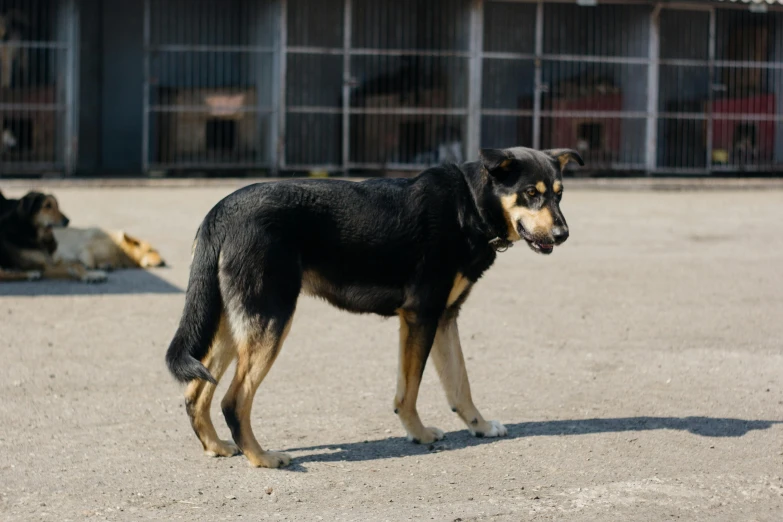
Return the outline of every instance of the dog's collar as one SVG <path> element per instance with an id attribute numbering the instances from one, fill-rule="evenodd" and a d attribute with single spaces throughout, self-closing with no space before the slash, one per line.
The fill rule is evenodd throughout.
<path id="1" fill-rule="evenodd" d="M 489 245 L 493 247 L 496 252 L 505 252 L 509 248 L 513 246 L 513 242 L 507 239 L 499 237 L 497 237 L 489 241 Z"/>

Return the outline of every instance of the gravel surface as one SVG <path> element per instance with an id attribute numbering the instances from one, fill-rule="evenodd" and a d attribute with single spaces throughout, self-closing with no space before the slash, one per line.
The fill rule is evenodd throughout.
<path id="1" fill-rule="evenodd" d="M 252 423 L 263 447 L 290 453 L 295 462 L 285 470 L 252 469 L 242 456 L 218 460 L 206 457 L 188 424 L 180 386 L 169 376 L 162 360 L 183 306 L 192 237 L 203 215 L 232 187 L 219 185 L 199 188 L 57 188 L 56 194 L 74 226 L 121 227 L 158 245 L 171 269 L 115 272 L 104 285 L 46 281 L 0 285 L 0 449 L 0 520 L 410 520 L 690 520 L 780 521 L 783 509 L 783 191 L 655 192 L 571 190 L 562 204 L 572 237 L 550 257 L 537 256 L 522 244 L 507 251 L 477 285 L 462 312 L 460 328 L 475 401 L 486 417 L 504 422 L 510 434 L 502 439 L 473 439 L 447 405 L 433 368 L 426 369 L 418 408 L 425 423 L 446 430 L 446 439 L 431 446 L 409 444 L 391 406 L 396 383 L 397 321 L 342 313 L 319 301 L 302 297 L 286 345 L 256 397 Z M 229 437 L 217 404 L 229 380 L 223 379 L 212 411 L 218 433 Z M 21 185 L 3 190 L 9 195 L 21 195 Z"/>

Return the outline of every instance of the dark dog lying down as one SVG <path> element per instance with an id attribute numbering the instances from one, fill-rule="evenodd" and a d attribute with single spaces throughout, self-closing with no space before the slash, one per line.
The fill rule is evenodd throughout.
<path id="1" fill-rule="evenodd" d="M 54 256 L 57 246 L 53 231 L 53 227 L 63 227 L 68 225 L 69 219 L 60 211 L 58 203 L 54 196 L 36 192 L 30 192 L 18 200 L 2 198 L 0 202 L 0 266 L 3 270 L 0 274 L 0 281 L 8 281 L 43 278 L 64 278 L 90 282 L 104 281 L 107 277 L 104 272 L 87 270 L 81 263 L 57 261 Z"/>
<path id="2" fill-rule="evenodd" d="M 106 272 L 97 269 L 132 268 L 162 266 L 164 262 L 157 251 L 148 243 L 122 232 L 108 232 L 97 228 L 81 229 L 67 227 L 69 220 L 61 213 L 57 200 L 53 196 L 31 191 L 21 199 L 6 199 L 0 192 L 0 276 L 0 281 L 33 280 L 41 277 L 74 279 L 86 282 L 98 282 L 106 280 Z"/>
<path id="3" fill-rule="evenodd" d="M 499 421 L 486 421 L 473 403 L 458 334 L 457 315 L 472 286 L 495 261 L 496 251 L 522 239 L 537 253 L 547 254 L 568 238 L 568 227 L 559 206 L 563 188 L 561 169 L 571 160 L 583 163 L 577 152 L 567 150 L 539 151 L 515 147 L 507 150 L 483 150 L 480 162 L 434 167 L 411 179 L 375 179 L 359 183 L 329 180 L 294 180 L 248 186 L 226 197 L 209 212 L 197 232 L 183 316 L 166 356 L 169 369 L 178 380 L 189 383 L 185 395 L 190 423 L 208 455 L 230 456 L 242 451 L 253 466 L 276 467 L 290 463 L 288 455 L 263 451 L 249 425 L 253 396 L 279 353 L 291 323 L 299 294 L 304 291 L 347 311 L 400 318 L 399 369 L 394 409 L 411 440 L 426 444 L 444 437 L 441 430 L 423 425 L 416 408 L 420 379 L 430 353 L 450 404 L 474 436 L 495 437 L 507 434 Z M 210 406 L 216 384 L 233 359 L 237 358 L 236 374 L 222 402 L 222 411 L 232 434 L 233 442 L 219 440 L 210 417 Z"/>

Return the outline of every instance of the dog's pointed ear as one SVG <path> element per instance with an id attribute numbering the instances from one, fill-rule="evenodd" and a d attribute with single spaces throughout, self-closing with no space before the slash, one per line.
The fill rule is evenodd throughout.
<path id="1" fill-rule="evenodd" d="M 479 153 L 480 159 L 484 167 L 491 173 L 494 171 L 506 169 L 508 167 L 512 160 L 504 150 L 500 149 L 481 149 Z"/>
<path id="2" fill-rule="evenodd" d="M 569 162 L 574 161 L 581 166 L 584 166 L 584 162 L 579 153 L 572 149 L 551 149 L 542 151 L 554 158 L 560 163 L 561 172 Z"/>

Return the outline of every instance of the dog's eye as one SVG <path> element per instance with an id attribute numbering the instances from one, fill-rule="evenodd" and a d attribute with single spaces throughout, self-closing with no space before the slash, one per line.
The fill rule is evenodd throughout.
<path id="1" fill-rule="evenodd" d="M 43 208 L 47 210 L 52 208 L 52 204 L 48 202 L 43 205 Z"/>
<path id="2" fill-rule="evenodd" d="M 532 188 L 530 188 L 526 190 L 527 195 L 530 197 L 534 197 L 538 194 L 537 193 L 536 189 Z"/>

